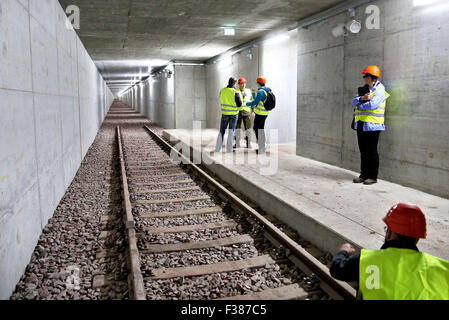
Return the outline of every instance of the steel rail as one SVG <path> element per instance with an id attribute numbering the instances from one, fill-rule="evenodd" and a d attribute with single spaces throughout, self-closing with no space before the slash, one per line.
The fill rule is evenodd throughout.
<path id="1" fill-rule="evenodd" d="M 304 272 L 309 276 L 313 274 L 319 279 L 321 289 L 334 299 L 339 300 L 355 300 L 356 296 L 356 290 L 347 283 L 337 280 L 330 275 L 329 269 L 297 243 L 280 230 L 273 224 L 259 213 L 227 189 L 180 152 L 145 125 L 144 127 L 155 141 L 176 155 L 181 159 L 183 164 L 189 167 L 209 184 L 207 185 L 213 188 L 217 193 L 221 197 L 231 205 L 233 209 L 244 214 L 251 219 L 256 221 L 263 229 L 266 237 L 276 246 L 282 246 L 290 251 L 288 258 Z M 193 156 L 192 151 L 189 155 Z"/>
<path id="2" fill-rule="evenodd" d="M 130 298 L 134 300 L 146 300 L 145 288 L 140 266 L 140 257 L 137 244 L 135 225 L 133 217 L 127 178 L 124 158 L 121 131 L 118 125 L 116 129 L 119 157 L 121 172 L 121 179 L 122 183 L 124 214 L 123 218 L 126 228 L 126 232 L 128 240 L 129 267 L 130 273 L 128 281 L 130 289 Z"/>

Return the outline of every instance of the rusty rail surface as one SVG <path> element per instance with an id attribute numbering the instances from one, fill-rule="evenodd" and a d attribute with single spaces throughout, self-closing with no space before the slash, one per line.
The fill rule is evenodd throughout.
<path id="1" fill-rule="evenodd" d="M 123 193 L 123 204 L 125 213 L 123 218 L 126 228 L 126 232 L 128 240 L 129 265 L 130 271 L 129 280 L 130 292 L 130 298 L 136 300 L 146 300 L 145 288 L 143 278 L 140 267 L 140 257 L 137 245 L 135 225 L 132 213 L 132 209 L 129 192 L 123 152 L 121 131 L 118 125 L 116 129 L 117 133 L 117 139 L 121 172 L 121 177 Z"/>
<path id="2" fill-rule="evenodd" d="M 288 258 L 304 272 L 309 276 L 313 274 L 319 279 L 321 289 L 334 299 L 339 300 L 356 300 L 356 290 L 347 283 L 335 279 L 331 276 L 327 267 L 284 233 L 259 213 L 236 196 L 209 175 L 162 138 L 145 125 L 144 127 L 155 141 L 163 148 L 168 150 L 179 157 L 183 164 L 191 168 L 200 178 L 208 183 L 208 187 L 216 191 L 218 195 L 232 207 L 236 211 L 242 213 L 251 221 L 262 227 L 266 238 L 276 246 L 282 246 L 290 251 Z M 193 152 L 190 152 L 190 156 L 193 157 Z"/>

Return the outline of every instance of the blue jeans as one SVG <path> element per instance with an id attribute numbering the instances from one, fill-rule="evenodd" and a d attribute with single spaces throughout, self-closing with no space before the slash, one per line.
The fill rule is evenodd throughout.
<path id="1" fill-rule="evenodd" d="M 232 152 L 232 148 L 233 144 L 235 131 L 238 119 L 238 114 L 236 115 L 222 115 L 221 121 L 220 130 L 217 140 L 216 147 L 215 151 L 218 152 L 221 150 L 223 143 L 224 137 L 226 130 L 229 125 L 229 132 L 227 140 L 226 152 Z"/>

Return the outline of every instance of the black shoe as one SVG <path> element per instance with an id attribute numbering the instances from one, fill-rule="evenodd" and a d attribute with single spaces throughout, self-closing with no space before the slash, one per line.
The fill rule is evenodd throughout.
<path id="1" fill-rule="evenodd" d="M 357 178 L 355 178 L 353 179 L 353 183 L 359 184 L 357 183 L 362 183 L 366 180 L 360 177 Z"/>

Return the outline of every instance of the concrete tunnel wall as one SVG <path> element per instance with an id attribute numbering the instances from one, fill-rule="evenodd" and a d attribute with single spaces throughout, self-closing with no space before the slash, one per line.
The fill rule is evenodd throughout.
<path id="1" fill-rule="evenodd" d="M 278 130 L 278 143 L 294 142 L 296 139 L 297 85 L 297 32 L 289 32 L 289 38 L 279 42 L 273 43 L 263 43 L 256 47 L 238 53 L 229 58 L 207 66 L 207 79 L 206 83 L 207 91 L 207 128 L 220 128 L 221 110 L 219 100 L 219 95 L 220 89 L 226 86 L 231 76 L 240 77 L 244 77 L 248 80 L 247 88 L 256 88 L 255 80 L 260 76 L 265 76 L 267 79 L 267 86 L 271 88 L 276 95 L 277 103 L 276 109 L 271 112 L 266 122 L 266 130 L 274 129 Z M 247 57 L 250 52 L 253 55 L 251 60 Z"/>
<path id="2" fill-rule="evenodd" d="M 160 74 L 153 77 L 134 87 L 121 96 L 121 100 L 166 129 L 171 129 L 178 128 L 189 129 L 193 128 L 193 121 L 201 122 L 201 125 L 204 129 L 206 125 L 206 99 L 205 66 L 171 65 L 165 69 L 174 73 L 169 78 L 164 74 Z"/>
<path id="3" fill-rule="evenodd" d="M 331 32 L 332 28 L 349 20 L 345 13 L 300 30 L 298 42 L 298 107 L 297 154 L 359 172 L 360 159 L 356 134 L 350 127 L 353 111 L 351 101 L 362 84 L 361 72 L 367 65 L 378 64 L 383 73 L 381 80 L 392 97 L 387 101 L 386 116 L 386 132 L 381 134 L 379 146 L 380 160 L 380 177 L 385 179 L 445 197 L 449 197 L 449 132 L 446 127 L 449 120 L 449 94 L 447 88 L 449 77 L 449 22 L 447 18 L 449 7 L 413 7 L 413 0 L 402 0 L 388 1 L 384 0 L 370 3 L 379 6 L 381 13 L 380 30 L 367 30 L 365 26 L 365 6 L 357 8 L 356 15 L 363 23 L 361 34 L 335 38 Z"/>
<path id="4" fill-rule="evenodd" d="M 28 263 L 41 233 L 71 182 L 96 135 L 113 100 L 113 96 L 75 32 L 65 27 L 66 15 L 57 0 L 26 1 L 22 0 L 0 0 L 0 111 L 0 208 L 0 300 L 9 298 Z"/>
<path id="5" fill-rule="evenodd" d="M 221 110 L 219 102 L 219 91 L 227 85 L 228 80 L 231 76 L 248 78 L 248 88 L 256 88 L 255 81 L 260 74 L 267 77 L 269 86 L 276 93 L 277 101 L 277 107 L 270 115 L 266 124 L 266 129 L 278 129 L 278 139 L 279 143 L 294 142 L 296 138 L 296 121 L 297 103 L 296 99 L 297 65 L 297 32 L 291 32 L 289 38 L 279 43 L 271 44 L 262 44 L 251 49 L 252 59 L 246 58 L 250 50 L 245 50 L 223 61 L 205 66 L 192 66 L 180 65 L 170 66 L 166 69 L 174 72 L 174 76 L 168 78 L 163 74 L 158 75 L 140 85 L 136 85 L 121 96 L 121 100 L 167 129 L 191 129 L 194 121 L 200 121 L 202 128 L 219 128 L 221 116 Z"/>

